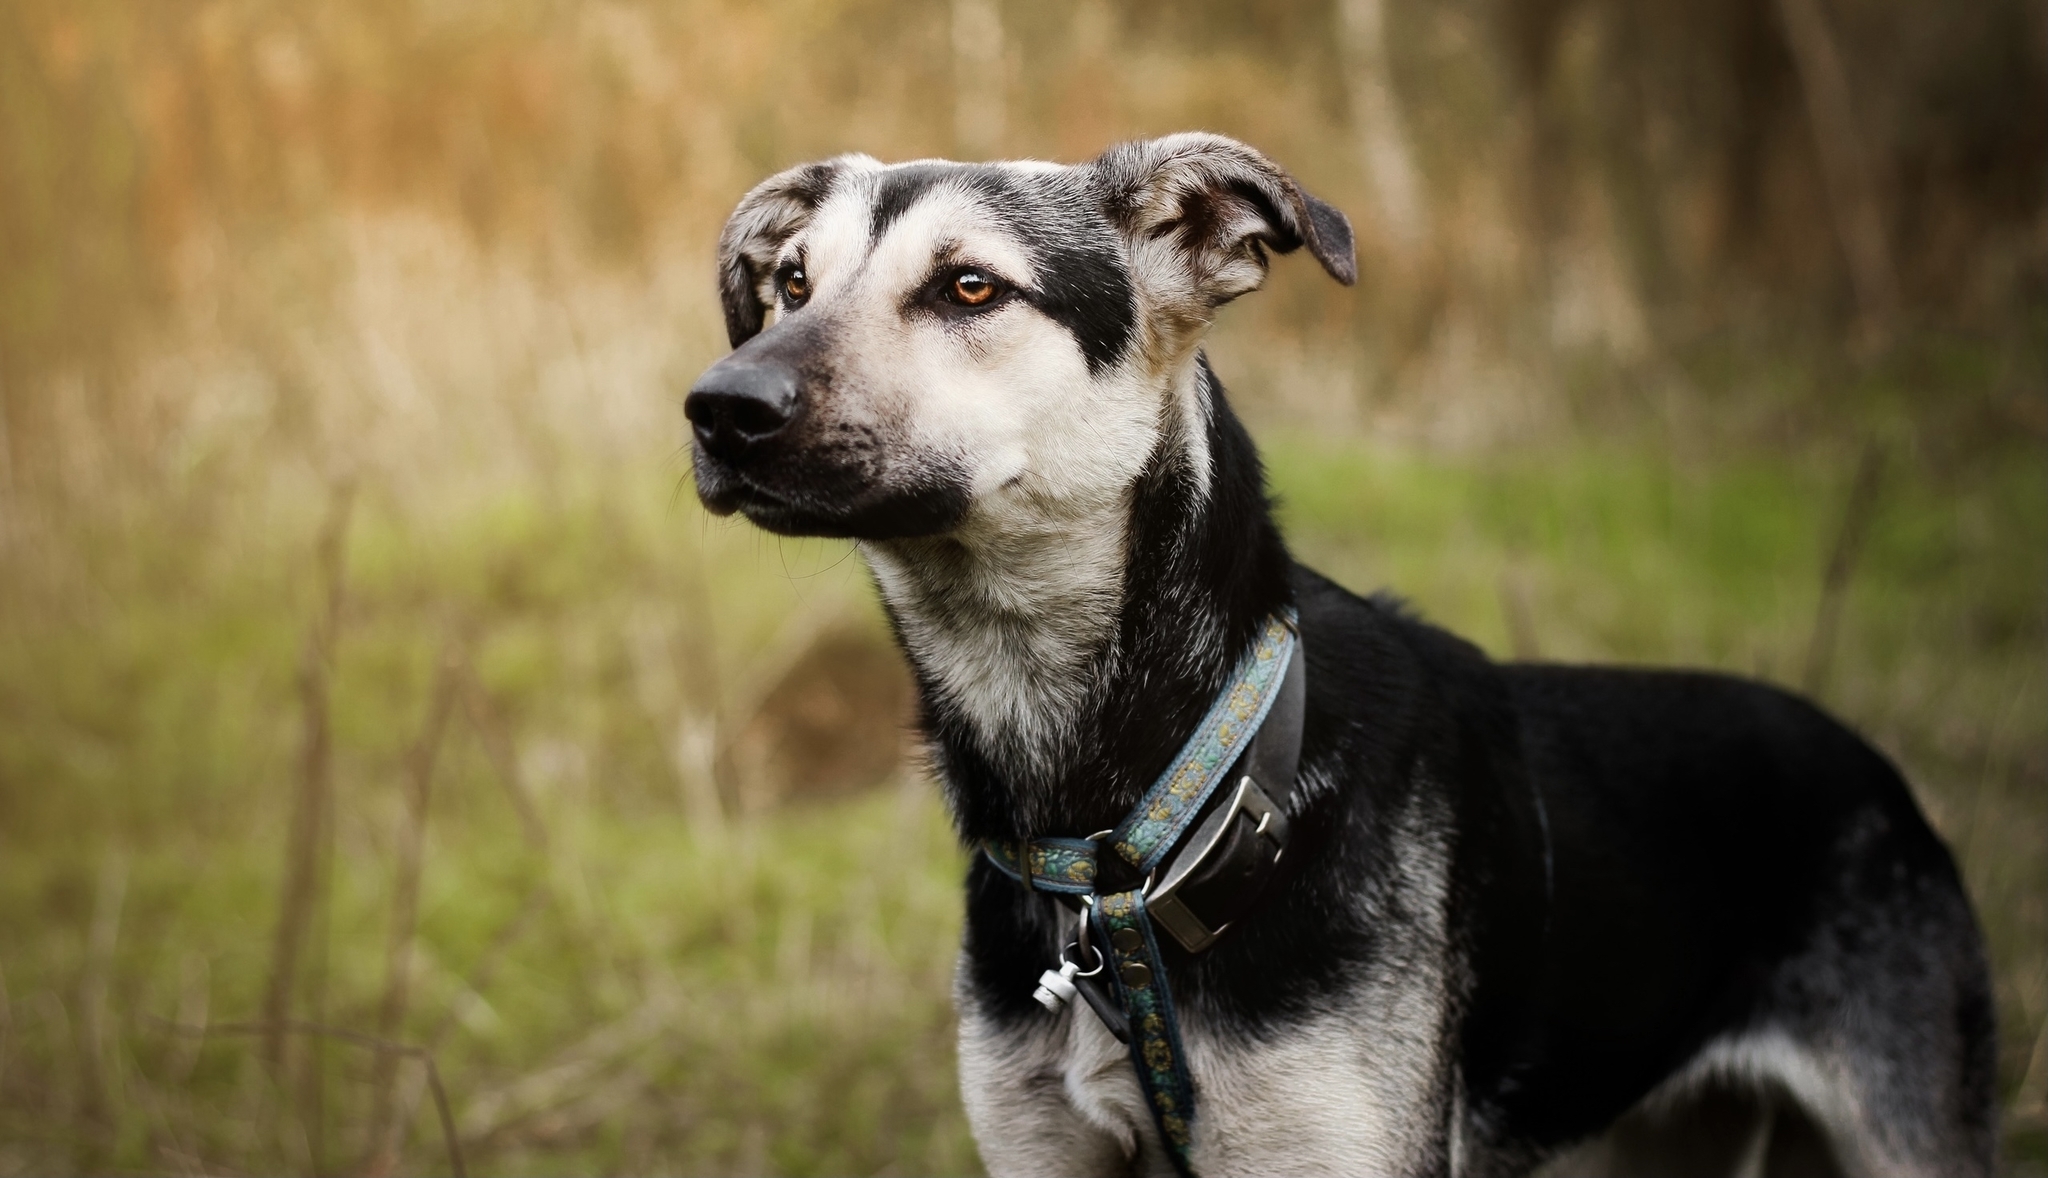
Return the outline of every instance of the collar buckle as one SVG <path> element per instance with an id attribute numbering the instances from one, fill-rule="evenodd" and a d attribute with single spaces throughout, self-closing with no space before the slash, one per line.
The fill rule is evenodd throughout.
<path id="1" fill-rule="evenodd" d="M 1250 775 L 1243 776 L 1227 803 L 1214 809 L 1158 881 L 1145 890 L 1146 907 L 1153 919 L 1191 953 L 1201 953 L 1222 936 L 1278 869 L 1288 841 L 1289 823 L 1281 809 Z"/>

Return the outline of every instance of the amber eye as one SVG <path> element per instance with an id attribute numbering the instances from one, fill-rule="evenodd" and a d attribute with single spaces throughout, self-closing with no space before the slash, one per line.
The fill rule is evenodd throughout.
<path id="1" fill-rule="evenodd" d="M 809 292 L 807 276 L 802 268 L 793 268 L 785 273 L 781 281 L 782 294 L 791 304 L 800 304 L 806 300 Z"/>
<path id="2" fill-rule="evenodd" d="M 996 283 L 989 277 L 977 271 L 969 270 L 961 273 L 954 278 L 950 293 L 955 302 L 968 306 L 978 306 L 989 302 L 997 292 Z"/>

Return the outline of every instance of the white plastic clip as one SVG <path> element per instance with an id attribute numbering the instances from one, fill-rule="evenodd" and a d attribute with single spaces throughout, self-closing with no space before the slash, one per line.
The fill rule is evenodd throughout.
<path id="1" fill-rule="evenodd" d="M 1058 971 L 1049 969 L 1043 972 L 1033 997 L 1049 1011 L 1057 1012 L 1077 996 L 1078 991 L 1071 979 L 1078 971 L 1078 964 L 1067 960 Z"/>

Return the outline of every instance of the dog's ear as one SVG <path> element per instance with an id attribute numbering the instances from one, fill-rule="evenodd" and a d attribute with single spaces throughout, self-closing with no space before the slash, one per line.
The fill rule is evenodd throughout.
<path id="1" fill-rule="evenodd" d="M 797 166 L 766 179 L 745 195 L 725 224 L 717 246 L 719 291 L 730 344 L 735 348 L 761 331 L 771 295 L 765 288 L 771 265 L 787 240 L 801 230 L 829 194 L 839 173 L 861 157 L 841 157 L 831 160 Z"/>
<path id="2" fill-rule="evenodd" d="M 1355 283 L 1357 274 L 1352 230 L 1344 213 L 1306 193 L 1285 171 L 1251 147 L 1219 135 L 1191 132 L 1115 146 L 1093 162 L 1094 176 L 1105 210 L 1133 244 L 1134 260 L 1162 246 L 1190 280 L 1189 292 L 1219 304 L 1260 287 L 1268 269 L 1266 249 L 1285 254 L 1304 245 L 1330 275 L 1345 286 Z"/>

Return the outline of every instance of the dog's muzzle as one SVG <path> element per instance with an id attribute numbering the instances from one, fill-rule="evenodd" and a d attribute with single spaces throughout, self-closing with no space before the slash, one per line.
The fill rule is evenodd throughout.
<path id="1" fill-rule="evenodd" d="M 820 337 L 817 328 L 786 323 L 757 336 L 707 370 L 687 394 L 683 406 L 695 443 L 694 473 L 700 499 L 714 514 L 742 513 L 755 524 L 779 534 L 879 540 L 936 534 L 955 524 L 967 509 L 970 481 L 960 465 L 944 456 L 880 442 L 874 428 L 852 428 L 833 418 L 833 397 L 845 397 L 818 355 Z"/>

